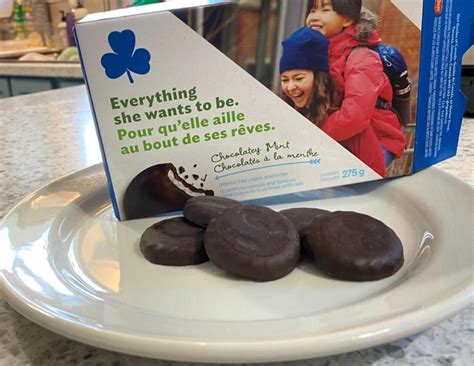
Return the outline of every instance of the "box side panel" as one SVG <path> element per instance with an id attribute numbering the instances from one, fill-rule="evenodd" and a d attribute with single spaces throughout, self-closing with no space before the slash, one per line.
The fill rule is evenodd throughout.
<path id="1" fill-rule="evenodd" d="M 85 66 L 81 52 L 80 43 L 80 37 L 78 36 L 78 32 L 77 27 L 74 27 L 74 35 L 75 37 L 79 55 L 85 83 L 87 90 L 89 101 L 98 139 L 104 168 L 107 178 L 108 187 L 110 196 L 114 211 L 114 213 L 118 220 L 121 220 L 120 212 L 119 209 L 110 172 L 107 162 L 107 155 L 102 142 L 101 133 L 97 118 L 93 100 L 91 96 L 90 88 L 86 70 Z"/>
<path id="2" fill-rule="evenodd" d="M 422 41 L 420 68 L 419 98 L 414 161 L 414 173 L 455 155 L 457 147 L 462 120 L 466 104 L 466 98 L 460 90 L 461 82 L 461 63 L 463 55 L 472 43 L 471 32 L 474 8 L 466 2 L 450 0 L 424 1 L 423 18 Z"/>

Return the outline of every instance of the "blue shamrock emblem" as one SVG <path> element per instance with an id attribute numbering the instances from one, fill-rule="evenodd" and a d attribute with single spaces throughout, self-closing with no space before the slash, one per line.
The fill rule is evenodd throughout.
<path id="1" fill-rule="evenodd" d="M 106 75 L 111 79 L 115 79 L 120 77 L 126 72 L 130 83 L 134 83 L 131 72 L 142 75 L 149 73 L 150 67 L 149 62 L 151 58 L 149 51 L 143 48 L 139 48 L 135 50 L 135 35 L 132 30 L 127 29 L 120 32 L 114 31 L 109 34 L 108 41 L 111 48 L 114 52 L 104 54 L 101 59 L 101 65 L 104 67 Z"/>

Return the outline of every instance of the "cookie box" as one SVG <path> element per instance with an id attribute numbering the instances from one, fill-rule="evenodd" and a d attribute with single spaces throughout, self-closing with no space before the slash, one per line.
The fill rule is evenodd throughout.
<path id="1" fill-rule="evenodd" d="M 461 59 L 473 41 L 473 7 L 462 1 L 447 0 L 403 1 L 365 1 L 357 9 L 357 1 L 291 1 L 281 1 L 178 1 L 135 7 L 88 15 L 77 24 L 75 30 L 82 66 L 109 184 L 111 198 L 117 218 L 123 220 L 154 216 L 181 210 L 189 198 L 198 195 L 210 195 L 247 200 L 409 175 L 455 155 L 466 99 L 460 91 Z"/>

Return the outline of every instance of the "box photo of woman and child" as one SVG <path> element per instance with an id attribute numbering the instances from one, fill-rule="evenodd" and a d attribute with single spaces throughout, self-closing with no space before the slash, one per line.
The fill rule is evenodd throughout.
<path id="1" fill-rule="evenodd" d="M 412 169 L 416 112 L 416 102 L 421 31 L 389 0 L 244 0 L 230 5 L 222 6 L 203 12 L 201 28 L 196 26 L 196 21 L 181 14 L 181 19 L 196 29 L 200 28 L 203 36 L 210 42 L 284 100 L 302 115 L 384 178 L 410 174 Z"/>
<path id="2" fill-rule="evenodd" d="M 396 160 L 404 156 L 408 144 L 403 129 L 407 121 L 403 121 L 403 117 L 410 118 L 410 99 L 397 110 L 393 104 L 398 92 L 407 93 L 411 86 L 408 76 L 406 64 L 400 52 L 391 46 L 383 44 L 377 29 L 377 16 L 368 10 L 362 8 L 362 0 L 315 0 L 306 18 L 306 24 L 283 41 L 283 50 L 280 60 L 279 69 L 281 77 L 281 87 L 285 100 L 304 115 L 313 123 L 383 177 L 388 177 L 387 171 Z M 387 72 L 387 66 L 392 66 L 392 70 Z"/>

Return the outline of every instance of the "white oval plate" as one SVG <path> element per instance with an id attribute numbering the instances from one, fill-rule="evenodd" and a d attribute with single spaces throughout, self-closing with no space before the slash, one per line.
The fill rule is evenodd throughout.
<path id="1" fill-rule="evenodd" d="M 169 267 L 150 264 L 140 254 L 138 242 L 143 230 L 158 220 L 152 219 L 116 222 L 108 197 L 106 180 L 101 165 L 96 165 L 60 179 L 26 197 L 4 219 L 0 226 L 0 267 L 3 290 L 9 302 L 24 316 L 53 331 L 85 343 L 125 353 L 164 359 L 209 362 L 254 362 L 295 360 L 351 351 L 380 344 L 421 331 L 450 316 L 470 303 L 473 295 L 473 251 L 472 206 L 473 188 L 438 169 L 429 169 L 410 177 L 273 198 L 262 202 L 277 210 L 292 207 L 317 207 L 332 210 L 354 210 L 379 218 L 395 230 L 404 244 L 405 264 L 397 274 L 381 281 L 356 283 L 335 280 L 318 273 L 309 262 L 303 262 L 288 276 L 273 282 L 257 283 L 228 276 L 209 262 L 198 266 Z"/>

